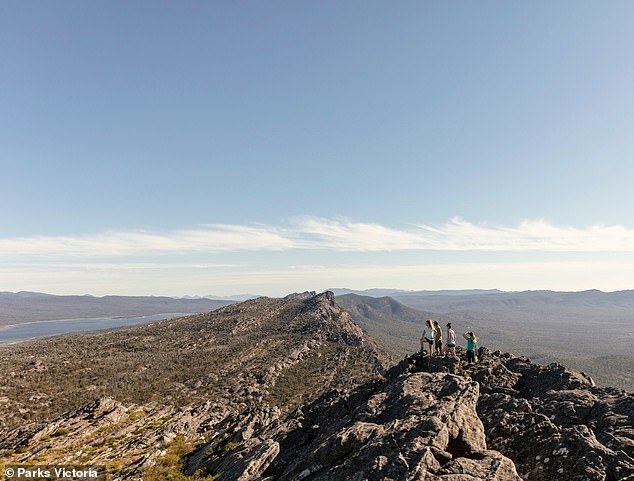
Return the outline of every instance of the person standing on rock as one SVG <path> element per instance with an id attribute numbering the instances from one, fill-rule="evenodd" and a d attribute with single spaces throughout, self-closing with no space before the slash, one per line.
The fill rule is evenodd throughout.
<path id="1" fill-rule="evenodd" d="M 449 352 L 452 356 L 452 357 L 457 358 L 455 349 L 456 345 L 456 337 L 455 332 L 452 328 L 452 323 L 448 321 L 447 325 L 447 344 L 444 349 L 443 353 Z"/>
<path id="2" fill-rule="evenodd" d="M 431 356 L 433 352 L 434 340 L 434 325 L 432 319 L 427 319 L 424 330 L 420 340 L 421 346 L 421 351 L 425 351 L 424 347 L 424 343 L 427 342 L 429 350 L 429 355 Z"/>
<path id="3" fill-rule="evenodd" d="M 477 338 L 473 332 L 469 332 L 463 333 L 463 337 L 467 340 L 467 361 L 469 364 L 476 361 L 476 354 Z"/>
<path id="4" fill-rule="evenodd" d="M 442 353 L 443 343 L 443 339 L 442 330 L 440 325 L 437 320 L 433 320 L 434 328 L 434 337 L 435 351 L 436 355 L 441 355 Z"/>

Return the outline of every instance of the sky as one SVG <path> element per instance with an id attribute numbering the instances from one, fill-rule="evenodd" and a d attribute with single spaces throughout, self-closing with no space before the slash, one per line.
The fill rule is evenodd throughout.
<path id="1" fill-rule="evenodd" d="M 282 294 L 339 287 L 359 289 L 382 287 L 418 290 L 493 288 L 509 291 L 543 289 L 570 291 L 634 289 L 634 35 L 632 2 L 374 1 L 275 2 L 57 1 L 7 0 L 0 5 L 0 291 L 38 291 L 56 294 L 185 295 Z"/>

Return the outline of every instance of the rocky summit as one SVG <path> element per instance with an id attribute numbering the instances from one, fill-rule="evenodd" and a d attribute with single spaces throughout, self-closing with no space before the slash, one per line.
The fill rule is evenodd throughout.
<path id="1" fill-rule="evenodd" d="M 590 377 L 557 364 L 539 366 L 522 357 L 481 348 L 478 363 L 469 365 L 462 360 L 465 352 L 458 349 L 459 359 L 413 353 L 395 365 L 327 294 L 304 293 L 281 299 L 263 298 L 222 308 L 211 313 L 105 333 L 58 338 L 6 348 L 1 353 L 4 429 L 0 437 L 3 463 L 100 465 L 106 467 L 112 479 L 158 480 L 163 479 L 232 481 L 351 480 L 436 481 L 515 480 L 634 481 L 634 397 L 624 391 L 596 387 Z M 64 413 L 58 397 L 65 392 L 75 393 Z M 32 381 L 46 373 L 57 381 L 35 387 Z M 70 337 L 81 353 L 63 354 Z M 134 386 L 145 379 L 147 390 Z M 31 397 L 23 395 L 31 387 Z"/>

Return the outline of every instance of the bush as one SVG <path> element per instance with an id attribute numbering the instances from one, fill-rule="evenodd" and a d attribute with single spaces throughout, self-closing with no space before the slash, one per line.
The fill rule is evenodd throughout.
<path id="1" fill-rule="evenodd" d="M 144 481 L 212 481 L 217 477 L 212 475 L 204 476 L 199 473 L 195 473 L 192 475 L 187 475 L 183 472 L 185 465 L 186 457 L 193 449 L 193 444 L 189 441 L 180 433 L 176 438 L 167 445 L 167 449 L 165 454 L 157 460 L 156 465 L 146 469 L 143 478 Z"/>

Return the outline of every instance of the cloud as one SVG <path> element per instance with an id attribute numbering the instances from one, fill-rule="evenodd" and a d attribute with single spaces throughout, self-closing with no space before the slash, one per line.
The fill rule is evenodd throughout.
<path id="1" fill-rule="evenodd" d="M 341 219 L 328 219 L 312 217 L 302 217 L 292 222 L 290 226 L 210 224 L 190 229 L 164 232 L 135 231 L 111 232 L 70 236 L 38 236 L 0 239 L 0 257 L 5 259 L 44 258 L 85 259 L 105 257 L 157 256 L 246 251 L 257 252 L 299 250 L 328 250 L 346 252 L 365 252 L 423 250 L 429 251 L 560 252 L 634 252 L 634 230 L 621 226 L 561 227 L 539 220 L 525 221 L 514 227 L 476 224 L 457 218 L 440 225 L 419 224 L 402 228 L 395 228 L 373 223 L 362 223 Z"/>
<path id="2" fill-rule="evenodd" d="M 555 226 L 542 220 L 522 221 L 518 227 L 509 227 L 478 225 L 457 218 L 439 228 L 422 225 L 418 228 L 431 235 L 441 250 L 484 251 L 509 251 L 513 252 L 532 251 L 555 252 L 604 252 L 609 251 L 634 252 L 634 230 L 629 230 L 622 226 L 593 226 L 585 228 L 565 227 Z"/>
<path id="3" fill-rule="evenodd" d="M 249 226 L 216 224 L 192 229 L 169 232 L 152 232 L 142 231 L 120 232 L 108 232 L 99 234 L 72 236 L 42 236 L 0 239 L 0 256 L 59 256 L 81 258 L 107 256 L 127 256 L 237 251 L 242 250 L 285 250 L 299 246 L 288 234 L 273 227 L 263 226 Z"/>
<path id="4" fill-rule="evenodd" d="M 594 226 L 586 228 L 558 227 L 541 220 L 521 222 L 518 227 L 492 226 L 484 224 L 479 225 L 456 218 L 444 224 L 437 226 L 422 224 L 400 229 L 391 228 L 376 224 L 350 222 L 352 221 L 314 218 L 301 218 L 297 223 L 301 235 L 312 237 L 316 247 L 343 251 L 388 251 L 411 250 L 452 251 L 486 251 L 509 252 L 537 251 L 548 252 L 634 252 L 634 231 L 621 226 Z"/>
<path id="5" fill-rule="evenodd" d="M 299 233 L 308 239 L 312 239 L 312 247 L 338 250 L 343 251 L 370 251 L 395 250 L 428 249 L 433 246 L 421 236 L 421 232 L 393 229 L 377 224 L 363 223 L 307 217 L 297 220 L 297 228 Z"/>

